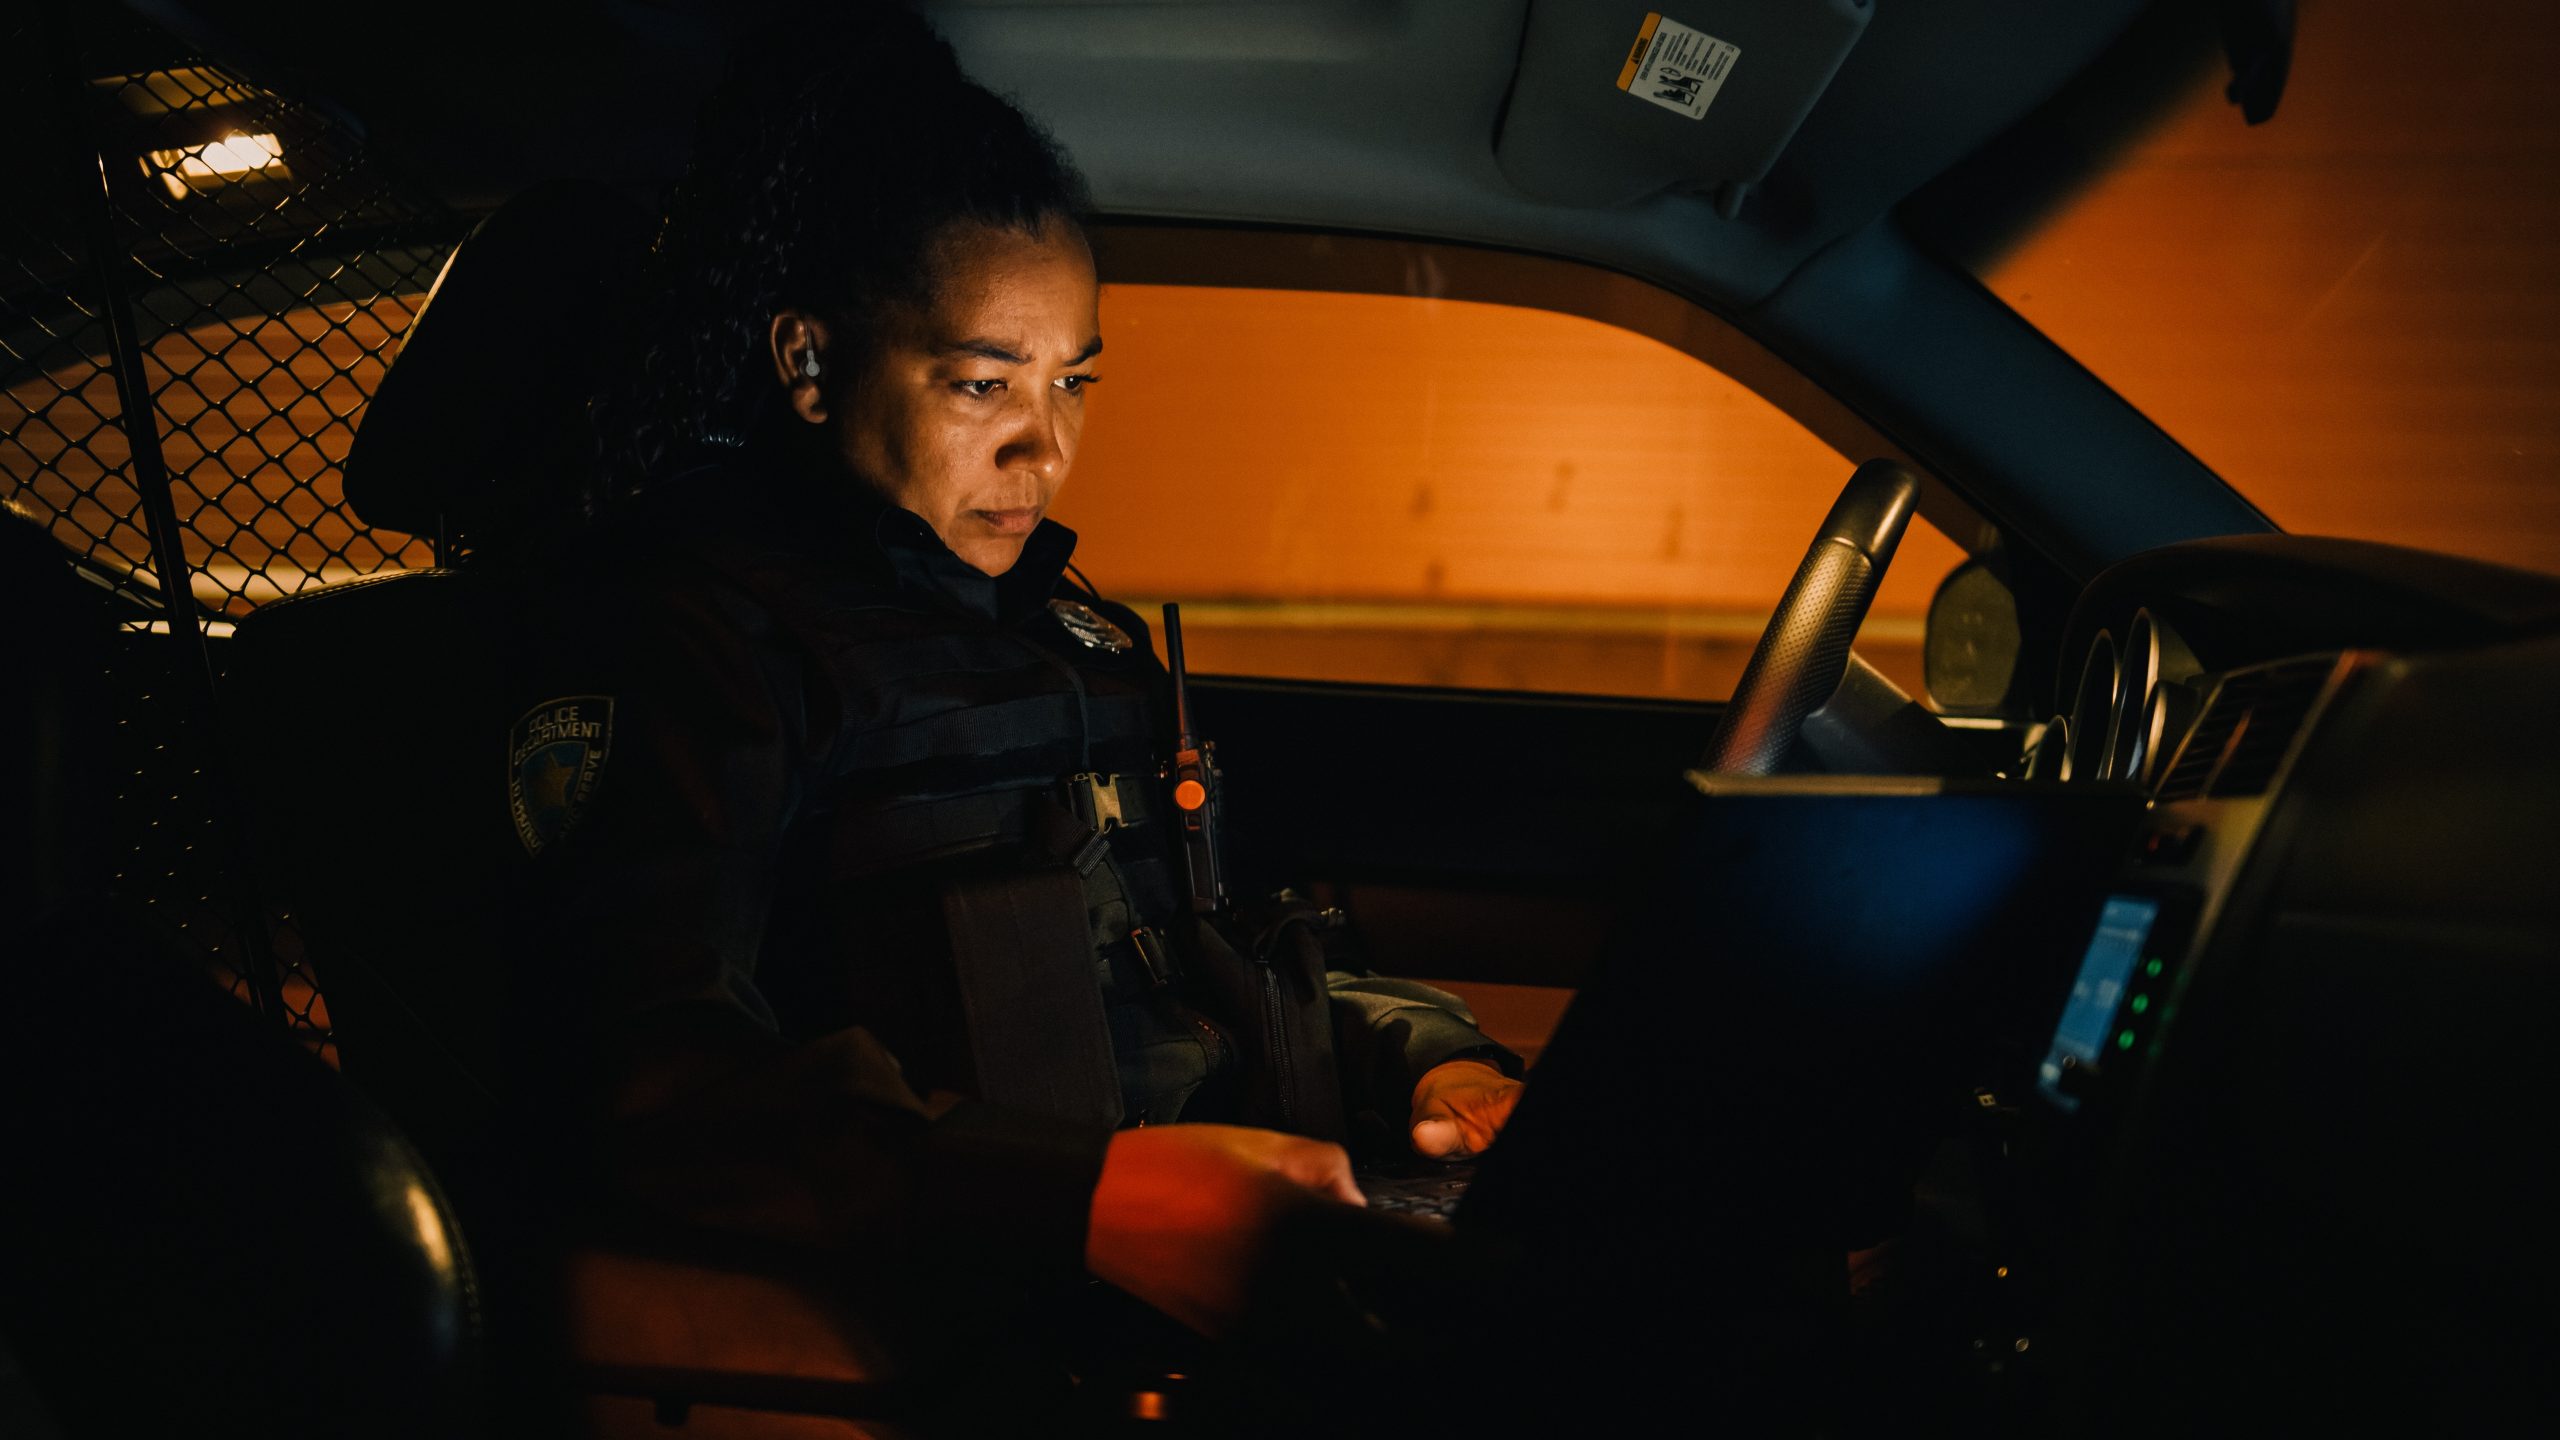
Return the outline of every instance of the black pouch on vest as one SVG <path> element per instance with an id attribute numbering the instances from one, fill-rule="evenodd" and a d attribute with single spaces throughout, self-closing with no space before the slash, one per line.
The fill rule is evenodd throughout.
<path id="1" fill-rule="evenodd" d="M 1043 867 L 953 878 L 942 883 L 941 896 L 968 1035 L 968 1061 L 980 1099 L 1073 1122 L 1117 1126 L 1123 1112 L 1118 1075 L 1089 947 L 1084 881 L 1071 867 Z"/>
<path id="2" fill-rule="evenodd" d="M 1331 1005 L 1326 986 L 1322 936 L 1308 926 L 1286 926 L 1264 931 L 1265 939 L 1249 957 L 1239 952 L 1216 927 L 1205 922 L 1194 925 L 1195 950 L 1203 977 L 1236 1022 L 1234 1030 L 1248 1058 L 1241 1091 L 1244 1121 L 1319 1139 L 1344 1140 L 1345 1120 L 1333 1040 Z"/>

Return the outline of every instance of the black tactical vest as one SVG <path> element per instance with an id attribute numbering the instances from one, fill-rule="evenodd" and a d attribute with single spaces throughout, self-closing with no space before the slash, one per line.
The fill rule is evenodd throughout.
<path id="1" fill-rule="evenodd" d="M 1239 1120 L 1331 1135 L 1341 1125 L 1320 966 L 1252 960 L 1192 914 L 1161 777 L 1167 679 L 1139 617 L 1062 581 L 1073 532 L 1044 522 L 1013 572 L 995 581 L 966 567 L 912 514 L 888 510 L 848 560 L 762 540 L 714 539 L 696 551 L 771 622 L 767 665 L 787 672 L 805 707 L 804 773 L 757 977 L 787 1033 L 807 1039 L 860 1023 L 900 1056 L 917 1091 L 949 1090 L 1077 1120 L 1160 1124 L 1177 1118 Z"/>

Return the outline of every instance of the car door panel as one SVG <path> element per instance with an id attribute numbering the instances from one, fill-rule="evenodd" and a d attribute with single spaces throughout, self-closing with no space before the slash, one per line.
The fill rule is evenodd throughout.
<path id="1" fill-rule="evenodd" d="M 1196 713 L 1225 770 L 1231 855 L 1247 884 L 1297 884 L 1351 913 L 1373 963 L 1386 970 L 1448 979 L 1559 986 L 1576 984 L 1595 954 L 1616 898 L 1653 841 L 1672 823 L 1686 790 L 1680 773 L 1695 761 L 1720 707 L 1713 704 L 1297 681 L 1203 678 L 1191 686 Z"/>

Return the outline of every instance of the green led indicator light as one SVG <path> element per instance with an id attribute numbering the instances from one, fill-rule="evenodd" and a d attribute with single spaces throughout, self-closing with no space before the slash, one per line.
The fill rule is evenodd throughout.
<path id="1" fill-rule="evenodd" d="M 2149 1001 L 2147 995 L 2137 993 L 2130 1002 L 2130 1009 L 2133 1014 L 2138 1016 L 2144 1014 L 2149 1008 Z"/>
<path id="2" fill-rule="evenodd" d="M 2119 1050 L 2129 1050 L 2135 1042 L 2135 1035 L 2132 1029 L 2128 1028 L 2119 1032 L 2116 1038 L 2116 1045 Z"/>
<path id="3" fill-rule="evenodd" d="M 2157 958 L 2151 958 L 2145 962 L 2144 971 L 2146 977 L 2156 978 L 2163 972 L 2163 962 Z"/>

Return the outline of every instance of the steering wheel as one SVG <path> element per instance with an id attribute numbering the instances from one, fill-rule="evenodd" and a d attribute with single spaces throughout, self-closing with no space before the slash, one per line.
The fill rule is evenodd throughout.
<path id="1" fill-rule="evenodd" d="M 1847 670 L 1852 643 L 1913 512 L 1919 489 L 1918 476 L 1906 466 L 1888 458 L 1860 464 L 1827 516 L 1755 648 L 1698 767 L 1703 773 L 1773 775 L 1796 742 L 1806 719 L 1830 699 Z"/>

